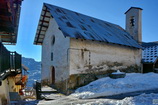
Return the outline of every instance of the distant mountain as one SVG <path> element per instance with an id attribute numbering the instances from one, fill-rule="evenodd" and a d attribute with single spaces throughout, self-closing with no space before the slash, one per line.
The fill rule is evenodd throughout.
<path id="1" fill-rule="evenodd" d="M 35 80 L 39 80 L 40 82 L 41 78 L 41 62 L 38 62 L 31 58 L 28 58 L 22 57 L 22 64 L 23 64 L 27 67 L 29 68 L 28 73 L 28 78 L 27 87 L 32 87 L 32 85 L 34 81 Z"/>

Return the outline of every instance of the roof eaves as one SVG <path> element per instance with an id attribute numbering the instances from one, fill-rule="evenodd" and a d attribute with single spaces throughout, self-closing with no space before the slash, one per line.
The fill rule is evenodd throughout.
<path id="1" fill-rule="evenodd" d="M 126 11 L 124 14 L 125 14 L 130 10 L 133 8 L 136 9 L 144 10 L 142 8 L 138 7 L 132 7 Z"/>
<path id="2" fill-rule="evenodd" d="M 47 12 L 49 14 L 48 12 L 50 11 L 46 9 L 48 8 L 44 5 L 46 4 L 44 3 L 40 17 L 39 22 L 37 28 L 36 35 L 34 40 L 34 44 L 37 45 L 42 45 L 44 37 L 42 37 L 42 41 L 39 41 L 40 36 L 44 34 L 41 34 L 41 31 L 45 32 L 46 32 L 47 29 L 49 25 L 49 21 L 44 19 L 46 18 L 46 17 L 50 19 L 51 16 L 47 16 Z M 47 28 L 43 31 L 42 28 Z M 48 25 L 43 25 L 45 23 Z M 43 16 L 42 14 L 43 12 Z"/>

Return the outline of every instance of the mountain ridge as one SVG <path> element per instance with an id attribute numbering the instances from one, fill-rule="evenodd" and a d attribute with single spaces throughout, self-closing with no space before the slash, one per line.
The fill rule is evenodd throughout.
<path id="1" fill-rule="evenodd" d="M 22 64 L 23 64 L 27 67 L 29 68 L 28 73 L 28 78 L 27 87 L 32 87 L 35 80 L 36 80 L 40 81 L 41 79 L 41 62 L 40 61 L 36 61 L 32 58 L 30 58 L 22 57 Z"/>

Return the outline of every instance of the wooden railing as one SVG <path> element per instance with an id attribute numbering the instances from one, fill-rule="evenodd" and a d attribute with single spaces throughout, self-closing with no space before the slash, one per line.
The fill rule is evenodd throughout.
<path id="1" fill-rule="evenodd" d="M 4 79 L 9 75 L 15 75 L 21 73 L 22 68 L 21 65 L 21 55 L 15 52 L 11 52 L 6 49 L 3 45 L 3 44 L 0 43 L 0 80 Z"/>
<path id="2" fill-rule="evenodd" d="M 9 69 L 10 67 L 10 52 L 3 46 L 4 45 L 0 43 L 0 73 L 3 73 L 4 71 Z"/>
<path id="3" fill-rule="evenodd" d="M 17 72 L 21 73 L 21 68 L 22 70 L 21 63 L 21 55 L 15 52 L 10 52 L 10 61 L 11 63 L 10 68 L 15 70 Z"/>

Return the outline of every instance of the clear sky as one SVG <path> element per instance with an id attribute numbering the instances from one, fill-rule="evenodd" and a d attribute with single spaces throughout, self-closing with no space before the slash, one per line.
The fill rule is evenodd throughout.
<path id="1" fill-rule="evenodd" d="M 18 38 L 16 46 L 11 46 L 7 45 L 6 47 L 10 50 L 12 51 L 16 51 L 24 56 L 24 57 L 33 58 L 38 61 L 42 60 L 41 59 L 41 46 L 37 45 L 33 45 L 33 43 L 40 15 L 43 4 L 43 2 L 51 4 L 65 8 L 74 11 L 87 15 L 107 21 L 112 23 L 117 24 L 124 28 L 125 28 L 125 17 L 124 13 L 132 6 L 135 7 L 139 7 L 143 9 L 142 14 L 142 33 L 143 41 L 148 42 L 154 41 L 158 41 L 158 0 L 24 0 L 22 3 L 21 10 L 20 23 L 19 25 Z"/>

